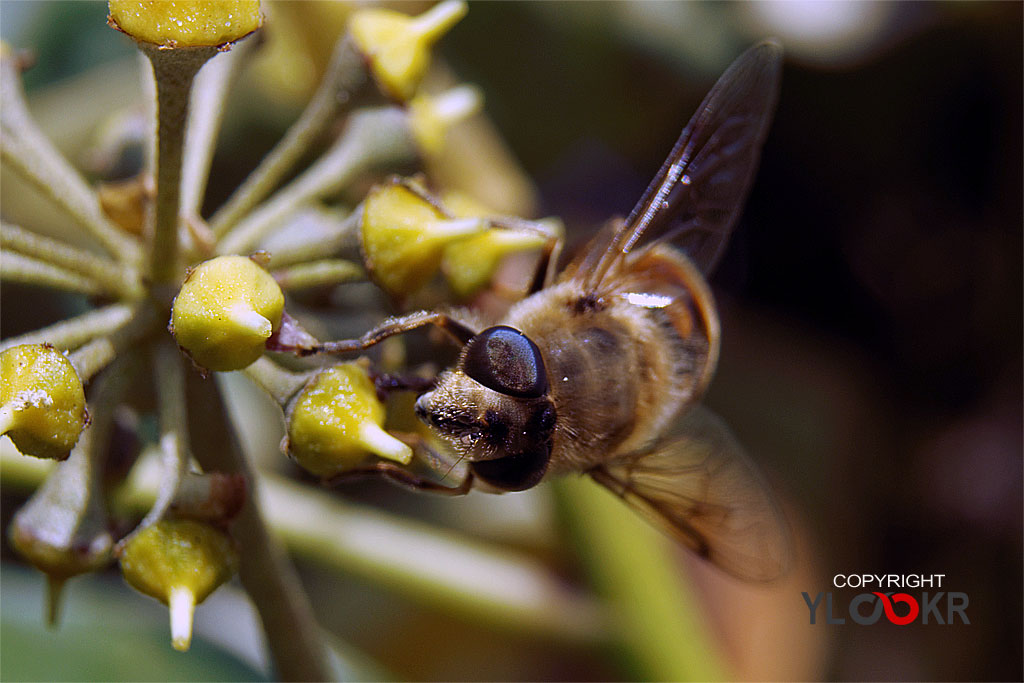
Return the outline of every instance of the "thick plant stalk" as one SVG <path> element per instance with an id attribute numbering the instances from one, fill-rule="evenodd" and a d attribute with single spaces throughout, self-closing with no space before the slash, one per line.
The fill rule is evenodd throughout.
<path id="1" fill-rule="evenodd" d="M 156 283 L 169 283 L 184 274 L 178 262 L 179 244 L 181 175 L 184 141 L 190 90 L 196 73 L 217 51 L 217 47 L 199 47 L 167 49 L 139 42 L 140 48 L 152 63 L 157 90 L 158 124 L 156 162 L 156 198 L 153 221 L 153 231 L 149 257 L 150 278 Z"/>
<path id="2" fill-rule="evenodd" d="M 239 541 L 241 555 L 239 573 L 242 583 L 257 607 L 278 675 L 282 680 L 297 681 L 331 680 L 332 676 L 328 654 L 310 604 L 279 540 L 267 528 L 258 504 L 257 480 L 241 452 L 224 408 L 223 399 L 215 383 L 198 379 L 193 373 L 188 401 L 190 406 L 204 408 L 190 410 L 191 434 L 203 435 L 203 441 L 194 444 L 193 451 L 204 470 L 243 474 L 250 488 L 245 504 L 232 525 L 232 534 Z"/>

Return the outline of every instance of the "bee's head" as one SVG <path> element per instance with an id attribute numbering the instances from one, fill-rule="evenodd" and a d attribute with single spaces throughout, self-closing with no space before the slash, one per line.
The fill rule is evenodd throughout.
<path id="1" fill-rule="evenodd" d="M 416 403 L 417 414 L 451 443 L 461 456 L 469 460 L 475 476 L 496 487 L 510 491 L 527 489 L 539 483 L 547 469 L 556 419 L 555 407 L 548 396 L 548 383 L 546 370 L 539 348 L 525 335 L 509 326 L 494 326 L 471 338 L 462 351 L 455 369 L 441 374 L 436 389 L 421 396 Z"/>

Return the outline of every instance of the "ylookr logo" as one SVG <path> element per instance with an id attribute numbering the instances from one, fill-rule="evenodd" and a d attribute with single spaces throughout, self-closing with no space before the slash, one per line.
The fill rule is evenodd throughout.
<path id="1" fill-rule="evenodd" d="M 802 596 L 810 612 L 810 624 L 815 625 L 823 617 L 825 624 L 846 624 L 846 614 L 855 624 L 870 625 L 877 623 L 884 616 L 891 623 L 902 626 L 917 622 L 924 625 L 933 624 L 945 625 L 954 623 L 954 619 L 958 616 L 962 624 L 971 624 L 966 612 L 970 600 L 966 593 L 929 590 L 915 594 L 871 589 L 914 588 L 941 589 L 944 574 L 923 575 L 919 574 L 898 575 L 894 574 L 879 575 L 869 574 L 838 574 L 833 577 L 833 585 L 837 588 L 864 588 L 870 591 L 857 594 L 850 599 L 846 610 L 837 615 L 833 592 L 820 592 L 812 599 L 809 593 L 803 591 Z"/>

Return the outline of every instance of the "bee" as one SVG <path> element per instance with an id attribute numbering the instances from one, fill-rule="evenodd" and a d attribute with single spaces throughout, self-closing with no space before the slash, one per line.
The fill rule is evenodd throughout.
<path id="1" fill-rule="evenodd" d="M 351 475 L 378 475 L 412 488 L 456 495 L 476 488 L 492 492 L 522 491 L 558 475 L 584 472 L 703 557 L 737 578 L 766 581 L 783 574 L 789 557 L 787 527 L 768 486 L 721 420 L 697 403 L 713 375 L 719 353 L 720 331 L 715 305 L 705 277 L 718 261 L 747 195 L 776 102 L 781 68 L 781 47 L 770 40 L 748 49 L 722 75 L 681 133 L 670 154 L 629 216 L 611 221 L 556 278 L 557 245 L 544 250 L 532 293 L 513 305 L 497 324 L 480 329 L 453 312 L 420 312 L 393 319 L 358 339 L 320 344 L 309 351 L 337 353 L 369 348 L 387 337 L 427 325 L 440 327 L 463 345 L 454 368 L 443 371 L 415 403 L 415 413 L 451 448 L 453 459 L 435 454 L 426 456 L 427 465 L 457 484 L 451 487 L 390 462 L 378 462 Z"/>

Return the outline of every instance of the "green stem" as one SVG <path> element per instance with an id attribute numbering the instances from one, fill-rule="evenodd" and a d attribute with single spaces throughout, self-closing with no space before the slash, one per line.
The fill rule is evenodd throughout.
<path id="1" fill-rule="evenodd" d="M 262 356 L 244 370 L 245 375 L 265 391 L 283 408 L 288 404 L 294 395 L 298 393 L 316 372 L 296 373 L 286 370 L 266 356 Z"/>
<path id="2" fill-rule="evenodd" d="M 570 588 L 534 560 L 463 539 L 428 526 L 367 509 L 344 505 L 328 493 L 309 489 L 271 474 L 264 474 L 262 505 L 272 525 L 288 538 L 291 548 L 326 564 L 398 591 L 419 601 L 504 630 L 541 633 L 576 642 L 598 642 L 607 635 L 606 615 L 596 603 Z"/>
<path id="3" fill-rule="evenodd" d="M 132 237 L 114 225 L 103 212 L 96 194 L 40 130 L 30 116 L 21 86 L 21 80 L 13 57 L 5 55 L 0 60 L 0 160 L 36 188 L 47 198 L 77 222 L 110 254 L 122 262 L 133 265 L 138 263 L 140 256 L 140 246 Z"/>
<path id="4" fill-rule="evenodd" d="M 270 259 L 267 268 L 273 270 L 318 259 L 335 254 L 350 246 L 355 247 L 358 242 L 357 230 L 359 226 L 361 211 L 346 213 L 341 210 L 315 204 L 297 210 L 289 220 L 285 228 L 273 235 L 272 239 L 265 245 L 270 253 Z"/>
<path id="5" fill-rule="evenodd" d="M 367 81 L 365 63 L 346 33 L 336 44 L 332 59 L 318 88 L 298 120 L 292 125 L 281 140 L 229 199 L 211 218 L 210 225 L 217 237 L 222 237 L 229 231 L 259 202 L 273 189 L 350 102 L 357 90 Z"/>
<path id="6" fill-rule="evenodd" d="M 48 343 L 61 350 L 71 350 L 101 335 L 107 335 L 123 325 L 137 313 L 140 306 L 120 303 L 92 310 L 86 313 L 22 335 L 4 340 L 0 347 L 0 351 L 20 345 Z"/>
<path id="7" fill-rule="evenodd" d="M 120 264 L 59 241 L 47 238 L 12 224 L 0 223 L 0 246 L 86 276 L 102 287 L 104 291 L 124 299 L 136 299 L 141 297 L 143 291 L 138 274 L 130 265 Z"/>
<path id="8" fill-rule="evenodd" d="M 114 360 L 117 353 L 115 346 L 110 337 L 101 337 L 88 343 L 69 355 L 69 359 L 84 383 Z"/>
<path id="9" fill-rule="evenodd" d="M 707 618 L 700 612 L 695 598 L 686 586 L 677 550 L 669 539 L 650 526 L 612 494 L 586 477 L 566 477 L 556 483 L 560 509 L 587 567 L 593 586 L 603 595 L 614 615 L 616 639 L 638 671 L 636 675 L 645 680 L 725 680 L 726 670 L 716 643 L 708 635 Z"/>
<path id="10" fill-rule="evenodd" d="M 152 242 L 150 246 L 149 263 L 150 276 L 155 283 L 170 283 L 183 274 L 179 264 L 181 167 L 190 89 L 196 73 L 217 51 L 217 47 L 197 47 L 166 49 L 140 42 L 140 48 L 152 64 L 157 91 L 157 115 L 158 121 L 156 163 L 156 195 Z"/>
<path id="11" fill-rule="evenodd" d="M 185 377 L 181 355 L 169 340 L 163 339 L 157 346 L 155 359 L 155 375 L 160 433 L 159 445 L 162 463 L 161 481 L 156 501 L 131 535 L 135 534 L 161 519 L 174 500 L 189 463 L 187 411 L 185 396 Z M 120 544 L 128 543 L 126 538 Z"/>
<path id="12" fill-rule="evenodd" d="M 378 166 L 398 164 L 416 158 L 417 148 L 410 133 L 407 114 L 401 109 L 391 107 L 357 112 L 351 116 L 346 130 L 319 160 L 289 184 L 277 192 L 224 235 L 216 251 L 221 254 L 245 253 L 256 248 L 265 236 L 283 223 L 286 218 L 304 204 L 341 190 L 363 173 Z"/>
<path id="13" fill-rule="evenodd" d="M 101 285 L 89 277 L 16 252 L 4 251 L 0 253 L 0 280 L 16 282 L 93 295 L 103 293 Z"/>
<path id="14" fill-rule="evenodd" d="M 196 76 L 193 86 L 184 147 L 181 187 L 181 214 L 185 216 L 198 215 L 205 191 L 217 137 L 223 118 L 227 96 L 242 67 L 252 55 L 258 44 L 258 40 L 250 39 L 233 44 L 230 50 L 219 54 Z"/>
<path id="15" fill-rule="evenodd" d="M 94 339 L 69 354 L 69 360 L 75 368 L 83 383 L 88 382 L 90 378 L 109 364 L 120 354 L 136 345 L 140 339 L 159 330 L 163 321 L 155 308 L 151 306 L 141 306 L 134 310 L 131 318 L 108 335 Z"/>
<path id="16" fill-rule="evenodd" d="M 341 284 L 366 279 L 366 273 L 360 265 L 343 259 L 324 259 L 295 265 L 276 270 L 272 274 L 282 289 L 287 291 L 320 286 Z"/>

